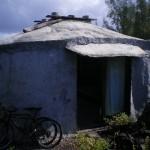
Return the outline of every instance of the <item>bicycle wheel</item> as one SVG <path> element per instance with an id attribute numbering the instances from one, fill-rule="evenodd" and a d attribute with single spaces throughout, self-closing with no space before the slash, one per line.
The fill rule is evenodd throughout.
<path id="1" fill-rule="evenodd" d="M 36 137 L 37 141 L 40 147 L 45 148 L 52 148 L 57 145 L 58 145 L 61 140 L 62 136 L 62 131 L 60 126 L 59 123 L 54 120 L 53 120 L 49 118 L 41 117 L 43 118 L 39 118 L 38 123 L 37 130 L 36 128 L 37 132 L 38 137 L 37 135 Z"/>
<path id="2" fill-rule="evenodd" d="M 51 119 L 52 122 L 56 125 L 57 129 L 57 134 L 55 139 L 51 144 L 51 148 L 55 147 L 56 146 L 61 142 L 62 136 L 62 132 L 61 125 L 56 121 Z"/>
<path id="3" fill-rule="evenodd" d="M 11 127 L 7 128 L 7 125 L 3 123 L 0 123 L 0 150 L 6 150 L 12 143 L 13 139 L 13 135 L 12 128 Z"/>

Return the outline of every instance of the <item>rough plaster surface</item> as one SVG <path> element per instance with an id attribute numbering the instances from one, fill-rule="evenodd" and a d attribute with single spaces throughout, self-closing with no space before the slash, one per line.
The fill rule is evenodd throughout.
<path id="1" fill-rule="evenodd" d="M 148 73 L 146 62 L 147 64 L 147 59 L 146 61 L 144 57 L 143 59 L 141 58 L 136 58 L 132 59 L 131 75 L 133 76 L 131 76 L 132 82 L 132 93 L 133 103 L 135 110 L 134 109 L 136 116 L 139 116 L 142 112 L 148 98 L 147 88 L 148 82 L 147 78 L 149 77 L 149 71 Z"/>
<path id="2" fill-rule="evenodd" d="M 64 132 L 73 132 L 76 128 L 76 64 L 76 56 L 71 54 L 71 52 L 67 51 L 65 52 L 63 43 L 58 44 L 54 46 L 48 43 L 43 45 L 39 45 L 37 44 L 29 47 L 18 46 L 15 53 L 8 53 L 4 52 L 0 54 L 0 101 L 10 105 L 14 105 L 20 108 L 27 107 L 43 107 L 42 114 L 46 116 L 50 117 L 58 121 L 62 126 Z"/>
<path id="3" fill-rule="evenodd" d="M 111 57 L 124 56 L 128 56 L 141 57 L 145 55 L 145 52 L 139 47 L 126 44 L 122 44 L 118 43 L 119 44 L 112 44 L 109 43 L 105 44 L 93 44 L 81 45 L 77 45 L 68 47 L 66 48 L 72 51 L 85 56 L 94 57 Z"/>
<path id="4" fill-rule="evenodd" d="M 91 24 L 78 21 L 61 21 L 61 22 L 35 30 L 31 32 L 25 33 L 19 33 L 15 35 L 0 40 L 0 45 L 4 45 L 16 43 L 21 42 L 27 42 L 44 41 L 63 40 L 72 39 L 76 38 L 83 37 L 94 39 L 99 38 L 116 38 L 135 39 L 143 41 L 141 40 L 143 39 L 139 39 L 124 35 L 98 26 Z"/>
<path id="5" fill-rule="evenodd" d="M 150 98 L 150 51 L 150 42 L 128 36 L 105 29 L 101 28 L 97 26 L 81 22 L 69 21 L 64 21 L 27 33 L 20 33 L 14 36 L 0 40 L 0 101 L 19 106 L 17 107 L 37 106 L 41 106 L 44 108 L 42 114 L 52 117 L 60 122 L 66 132 L 73 132 L 76 128 L 76 91 L 77 89 L 76 84 L 77 78 L 76 73 L 76 54 L 64 48 L 67 47 L 82 45 L 86 46 L 90 44 L 124 44 L 137 46 L 144 50 L 147 54 L 144 58 L 132 58 L 131 77 L 131 88 L 132 102 L 135 113 L 135 115 L 139 115 L 143 109 L 144 105 Z"/>

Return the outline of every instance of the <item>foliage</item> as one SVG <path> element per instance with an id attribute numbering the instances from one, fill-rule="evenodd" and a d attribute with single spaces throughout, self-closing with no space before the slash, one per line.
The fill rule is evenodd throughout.
<path id="1" fill-rule="evenodd" d="M 93 150 L 106 150 L 110 147 L 109 146 L 108 142 L 104 139 L 100 138 L 100 139 L 95 140 L 95 143 L 93 147 Z"/>
<path id="2" fill-rule="evenodd" d="M 109 0 L 105 0 L 107 5 L 108 5 L 109 11 L 107 15 L 107 19 L 108 17 L 110 21 L 109 21 L 105 18 L 103 23 L 106 28 L 112 29 L 121 33 L 146 39 L 150 39 L 150 0 Z"/>
<path id="3" fill-rule="evenodd" d="M 112 116 L 112 118 L 108 119 L 110 118 L 106 118 L 104 119 L 106 123 L 108 123 L 110 125 L 127 125 L 135 121 L 125 113 L 123 112 L 124 113 L 120 113 L 116 115 Z"/>
<path id="4" fill-rule="evenodd" d="M 89 137 L 88 135 L 83 134 L 78 134 L 76 137 L 78 147 L 79 145 L 80 150 L 91 150 L 93 146 L 95 141 L 94 140 L 94 139 Z"/>
<path id="5" fill-rule="evenodd" d="M 15 150 L 15 146 L 12 146 L 7 149 L 9 150 Z"/>
<path id="6" fill-rule="evenodd" d="M 119 1 L 115 0 L 106 0 L 106 4 L 107 4 L 109 8 L 109 12 L 107 16 L 107 17 L 111 18 L 111 24 L 114 25 L 114 30 L 118 31 L 122 33 L 126 33 L 131 34 L 132 32 L 130 28 L 130 26 L 134 25 L 132 20 L 134 15 L 134 8 L 135 10 L 134 6 L 130 0 L 117 0 Z"/>
<path id="7" fill-rule="evenodd" d="M 96 138 L 88 136 L 90 135 L 84 134 L 78 134 L 76 137 L 76 142 L 79 149 L 80 150 L 108 150 L 109 146 L 108 142 L 106 140 L 101 138 Z"/>
<path id="8" fill-rule="evenodd" d="M 150 137 L 148 135 L 145 140 L 144 146 L 144 150 L 150 150 Z"/>

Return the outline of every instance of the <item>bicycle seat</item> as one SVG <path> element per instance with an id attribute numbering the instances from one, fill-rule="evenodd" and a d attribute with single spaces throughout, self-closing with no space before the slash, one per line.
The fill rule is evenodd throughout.
<path id="1" fill-rule="evenodd" d="M 27 107 L 23 109 L 31 112 L 35 111 L 33 112 L 38 112 L 43 108 L 41 107 Z"/>

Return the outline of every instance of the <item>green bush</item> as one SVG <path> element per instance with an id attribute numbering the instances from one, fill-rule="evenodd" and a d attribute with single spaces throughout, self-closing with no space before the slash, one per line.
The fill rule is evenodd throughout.
<path id="1" fill-rule="evenodd" d="M 145 140 L 144 146 L 144 150 L 150 150 L 150 137 L 148 135 Z"/>
<path id="2" fill-rule="evenodd" d="M 95 140 L 95 143 L 93 147 L 93 150 L 105 150 L 109 149 L 109 145 L 107 141 L 104 139 L 100 138 L 100 139 Z"/>
<path id="3" fill-rule="evenodd" d="M 12 146 L 7 149 L 9 150 L 15 150 L 15 146 Z"/>
<path id="4" fill-rule="evenodd" d="M 79 149 L 80 150 L 108 150 L 109 146 L 108 142 L 104 139 L 100 138 L 98 138 L 90 137 L 89 135 L 85 134 L 79 134 L 76 136 L 76 140 L 77 146 Z"/>
<path id="5" fill-rule="evenodd" d="M 111 119 L 107 118 L 105 118 L 105 122 L 109 124 L 110 125 L 127 125 L 133 122 L 134 122 L 133 118 L 129 117 L 126 113 L 122 112 L 124 113 L 120 113 L 116 115 L 112 116 L 112 118 Z"/>

